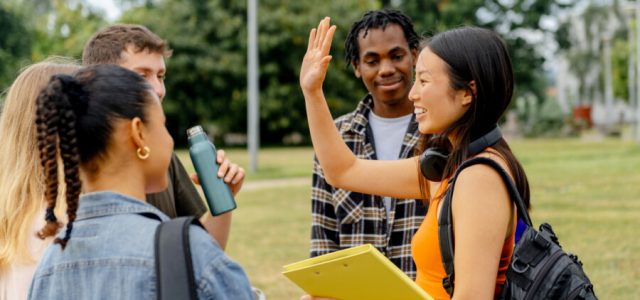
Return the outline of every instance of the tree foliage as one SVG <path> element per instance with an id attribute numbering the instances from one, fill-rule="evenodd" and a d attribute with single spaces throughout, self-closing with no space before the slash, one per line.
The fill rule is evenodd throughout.
<path id="1" fill-rule="evenodd" d="M 31 51 L 31 37 L 28 30 L 24 25 L 24 17 L 17 13 L 11 11 L 0 5 L 0 28 L 3 28 L 0 32 L 0 92 L 8 88 L 17 74 L 17 70 L 30 59 Z"/>
<path id="2" fill-rule="evenodd" d="M 417 28 L 422 28 L 428 36 L 447 29 L 465 25 L 473 25 L 492 29 L 501 34 L 507 45 L 512 59 L 516 86 L 515 97 L 520 97 L 526 94 L 533 94 L 539 103 L 545 100 L 544 90 L 547 84 L 545 80 L 543 66 L 544 58 L 536 41 L 531 41 L 530 37 L 537 35 L 554 34 L 553 30 L 543 27 L 542 19 L 570 6 L 574 1 L 540 0 L 535 1 L 465 0 L 450 1 L 445 0 L 437 1 L 400 1 L 396 6 L 411 16 Z"/>
<path id="3" fill-rule="evenodd" d="M 102 12 L 88 5 L 84 1 L 74 0 L 70 1 L 56 0 L 52 1 L 40 0 L 8 0 L 5 7 L 0 4 L 0 25 L 3 29 L 0 34 L 0 87 L 5 87 L 13 81 L 20 68 L 32 62 L 41 61 L 51 56 L 62 56 L 79 59 L 84 45 L 91 35 L 95 31 L 106 23 Z"/>
<path id="4" fill-rule="evenodd" d="M 323 16 L 332 16 L 332 22 L 338 26 L 332 49 L 333 60 L 325 84 L 326 97 L 334 116 L 351 111 L 367 91 L 344 61 L 344 40 L 351 24 L 362 16 L 365 11 L 390 6 L 400 9 L 412 17 L 418 32 L 429 34 L 465 24 L 472 24 L 494 29 L 503 36 L 511 51 L 516 79 L 516 97 L 533 95 L 541 103 L 545 85 L 542 68 L 543 58 L 539 50 L 529 37 L 538 34 L 549 34 L 540 21 L 564 6 L 559 0 L 515 1 L 493 0 L 420 1 L 394 0 L 352 0 L 319 2 L 308 0 L 259 0 L 258 18 L 259 34 L 259 61 L 260 119 L 261 143 L 266 144 L 280 144 L 284 137 L 292 133 L 308 134 L 303 98 L 298 85 L 299 66 L 305 51 L 309 31 Z M 185 130 L 192 125 L 201 124 L 216 136 L 226 133 L 246 133 L 247 126 L 247 1 L 217 0 L 114 0 L 123 10 L 118 22 L 143 24 L 169 42 L 174 51 L 174 56 L 167 60 L 168 74 L 166 82 L 167 94 L 164 104 L 170 131 L 179 145 L 186 143 Z M 84 44 L 94 31 L 106 24 L 104 13 L 88 4 L 87 0 L 4 0 L 10 9 L 0 11 L 0 25 L 11 30 L 3 30 L 0 35 L 0 85 L 15 77 L 20 60 L 38 61 L 52 55 L 59 55 L 79 58 Z M 567 40 L 559 40 L 560 47 L 571 43 Z"/>
<path id="5" fill-rule="evenodd" d="M 606 40 L 608 40 L 611 50 L 613 92 L 615 97 L 628 99 L 628 71 L 630 50 L 628 38 L 630 30 L 627 18 L 623 13 L 618 1 L 599 2 L 595 1 L 590 1 L 583 10 L 567 20 L 561 27 L 573 32 L 565 38 L 566 46 L 561 53 L 569 62 L 570 70 L 580 83 L 578 104 L 591 104 L 604 96 L 605 53 L 604 49 Z"/>
<path id="6" fill-rule="evenodd" d="M 190 126 L 201 123 L 212 131 L 246 133 L 247 115 L 247 21 L 246 2 L 214 0 L 202 1 L 176 0 L 148 2 L 126 12 L 122 18 L 124 22 L 142 23 L 168 41 L 174 50 L 174 56 L 168 60 L 167 95 L 164 105 L 168 117 L 170 130 L 179 141 L 184 140 L 184 131 Z M 259 2 L 258 15 L 259 37 L 259 74 L 261 143 L 282 143 L 283 137 L 292 132 L 308 134 L 303 98 L 298 85 L 299 67 L 306 48 L 308 32 L 323 16 L 330 15 L 338 28 L 332 52 L 334 58 L 326 83 L 328 100 L 333 112 L 339 114 L 352 110 L 365 92 L 360 83 L 340 58 L 344 52 L 342 42 L 351 23 L 360 17 L 364 11 L 376 8 L 376 1 L 334 1 L 321 5 L 311 1 L 288 1 L 264 0 Z"/>

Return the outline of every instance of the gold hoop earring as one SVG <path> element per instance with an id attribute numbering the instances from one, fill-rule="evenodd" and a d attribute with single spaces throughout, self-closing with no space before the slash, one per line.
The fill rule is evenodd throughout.
<path id="1" fill-rule="evenodd" d="M 146 160 L 150 155 L 150 151 L 149 147 L 145 146 L 141 148 L 137 148 L 136 153 L 138 158 L 142 160 Z"/>

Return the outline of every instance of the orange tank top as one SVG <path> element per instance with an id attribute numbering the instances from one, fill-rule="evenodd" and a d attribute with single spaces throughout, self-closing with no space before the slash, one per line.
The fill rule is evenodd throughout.
<path id="1" fill-rule="evenodd" d="M 442 280 L 447 276 L 441 258 L 438 234 L 438 222 L 437 218 L 438 206 L 440 200 L 444 198 L 434 197 L 435 199 L 430 202 L 427 214 L 419 229 L 412 238 L 412 253 L 417 269 L 416 283 L 432 296 L 436 299 L 451 299 L 442 285 Z M 511 237 L 506 240 L 502 249 L 498 271 L 496 285 L 496 295 L 499 293 L 506 280 L 506 272 L 510 263 L 514 247 L 515 225 L 514 221 L 514 226 Z M 448 186 L 448 179 L 444 179 L 435 195 L 443 195 Z"/>

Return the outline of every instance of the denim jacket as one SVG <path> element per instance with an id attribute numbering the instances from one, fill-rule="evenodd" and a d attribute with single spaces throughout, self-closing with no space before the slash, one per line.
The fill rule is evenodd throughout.
<path id="1" fill-rule="evenodd" d="M 140 215 L 140 213 L 151 213 L 157 215 L 163 220 L 169 219 L 166 215 L 147 203 L 113 192 L 98 192 L 86 194 L 80 197 L 80 203 L 70 239 L 64 252 L 58 244 L 50 245 L 41 260 L 33 279 L 29 293 L 29 299 L 156 299 L 156 278 L 154 254 L 154 234 L 159 221 Z M 249 282 L 242 268 L 236 263 L 228 258 L 213 239 L 202 229 L 196 226 L 191 226 L 189 234 L 197 295 L 199 299 L 253 299 Z"/>

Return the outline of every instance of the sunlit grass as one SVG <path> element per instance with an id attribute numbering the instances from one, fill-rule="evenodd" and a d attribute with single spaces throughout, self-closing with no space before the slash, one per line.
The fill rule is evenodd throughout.
<path id="1" fill-rule="evenodd" d="M 516 140 L 511 143 L 512 148 L 523 164 L 531 185 L 533 206 L 532 215 L 535 224 L 546 222 L 552 224 L 564 248 L 579 255 L 600 299 L 635 299 L 640 285 L 640 229 L 640 164 L 640 146 L 631 142 L 608 140 L 596 142 L 586 142 L 576 139 L 562 140 Z M 238 209 L 234 213 L 231 237 L 227 252 L 244 266 L 253 284 L 266 292 L 269 299 L 298 299 L 303 292 L 280 274 L 282 265 L 306 258 L 308 254 L 310 226 L 310 187 L 300 184 L 287 188 L 271 188 L 243 191 L 238 196 Z M 260 155 L 260 169 L 258 173 L 248 175 L 248 182 L 257 180 L 299 177 L 310 177 L 313 153 L 311 148 L 265 149 Z M 245 150 L 230 150 L 229 157 L 234 161 L 246 167 L 249 158 Z"/>
<path id="2" fill-rule="evenodd" d="M 257 172 L 251 172 L 249 168 L 250 162 L 250 157 L 247 149 L 225 149 L 227 156 L 232 162 L 236 163 L 245 168 L 247 172 L 247 176 L 246 180 L 249 181 L 264 179 L 272 179 L 298 177 L 308 176 L 312 170 L 313 164 L 313 150 L 309 147 L 299 147 L 295 148 L 269 148 L 260 150 L 258 157 L 258 168 Z M 184 149 L 176 151 L 189 173 L 193 172 L 193 167 L 190 160 L 188 150 Z"/>

